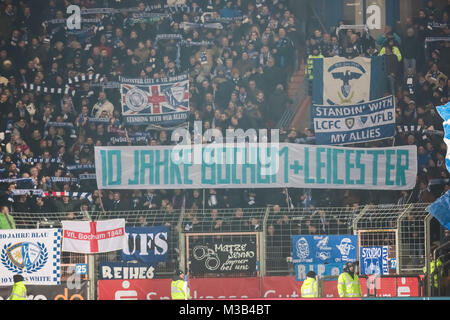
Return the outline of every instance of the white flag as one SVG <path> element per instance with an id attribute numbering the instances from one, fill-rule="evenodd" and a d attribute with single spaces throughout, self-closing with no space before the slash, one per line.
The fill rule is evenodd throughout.
<path id="1" fill-rule="evenodd" d="M 63 243 L 62 250 L 64 251 L 82 253 L 98 253 L 122 250 L 127 245 L 127 238 L 125 234 L 125 219 L 111 219 L 113 220 L 96 221 L 92 222 L 88 221 L 62 221 L 63 231 Z"/>

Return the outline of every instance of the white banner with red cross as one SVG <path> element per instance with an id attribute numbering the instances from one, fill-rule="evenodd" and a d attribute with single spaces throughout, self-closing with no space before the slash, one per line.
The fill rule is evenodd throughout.
<path id="1" fill-rule="evenodd" d="M 63 231 L 63 240 L 62 251 L 81 253 L 87 254 L 92 253 L 100 253 L 121 250 L 127 245 L 127 238 L 125 234 L 125 219 L 110 219 L 112 220 L 96 221 L 62 221 Z"/>

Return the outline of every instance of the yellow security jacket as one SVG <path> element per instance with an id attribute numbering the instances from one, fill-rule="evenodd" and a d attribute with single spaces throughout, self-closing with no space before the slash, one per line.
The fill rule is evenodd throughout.
<path id="1" fill-rule="evenodd" d="M 303 283 L 301 289 L 301 297 L 304 298 L 317 298 L 319 297 L 318 290 L 318 285 L 316 279 L 308 277 Z"/>
<path id="2" fill-rule="evenodd" d="M 342 273 L 341 273 L 338 279 L 338 292 L 340 297 L 361 297 L 362 295 L 359 279 L 358 275 L 355 272 L 354 274 L 353 280 L 348 272 L 344 272 Z"/>
<path id="3" fill-rule="evenodd" d="M 12 292 L 9 298 L 9 300 L 26 300 L 26 288 L 23 282 L 21 280 L 20 282 L 16 282 L 13 286 Z"/>
<path id="4" fill-rule="evenodd" d="M 438 281 L 438 274 L 439 272 L 442 277 L 443 273 L 442 262 L 440 258 L 438 258 L 436 264 L 434 260 L 431 260 L 430 263 L 430 274 L 431 276 L 434 272 L 433 280 L 434 278 L 433 284 L 436 288 L 439 286 Z M 425 265 L 423 269 L 424 274 L 428 273 L 427 272 L 427 268 Z M 437 265 L 437 267 L 438 271 L 436 273 L 435 269 Z"/>
<path id="5" fill-rule="evenodd" d="M 186 292 L 187 290 L 188 300 L 190 297 L 189 291 L 186 287 L 185 289 L 185 283 L 184 281 L 180 279 L 181 280 L 176 280 L 171 282 L 171 296 L 173 300 L 179 300 L 177 299 L 185 300 L 186 296 Z"/>

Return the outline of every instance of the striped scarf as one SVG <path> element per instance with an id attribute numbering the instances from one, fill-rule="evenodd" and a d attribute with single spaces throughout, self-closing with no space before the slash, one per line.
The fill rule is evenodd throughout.
<path id="1" fill-rule="evenodd" d="M 423 140 L 426 140 L 429 135 L 436 135 L 443 136 L 444 134 L 442 131 L 438 130 L 433 130 L 425 129 L 418 125 L 401 125 L 403 126 L 398 125 L 397 128 L 397 132 L 398 134 L 405 133 L 416 133 L 420 135 Z"/>
<path id="2" fill-rule="evenodd" d="M 15 196 L 28 195 L 41 197 L 43 194 L 43 190 L 39 189 L 16 189 L 12 191 L 14 197 Z"/>
<path id="3" fill-rule="evenodd" d="M 47 136 L 48 134 L 48 128 L 51 127 L 60 127 L 70 129 L 70 138 L 75 139 L 77 138 L 76 131 L 74 126 L 73 123 L 69 122 L 56 122 L 48 121 L 45 126 L 45 130 L 44 135 Z"/>
<path id="4" fill-rule="evenodd" d="M 52 88 L 44 86 L 26 83 L 23 83 L 22 85 L 24 89 L 47 94 L 47 93 L 52 94 L 68 94 L 72 96 L 74 96 L 76 92 L 70 88 L 69 87 L 61 88 Z"/>
<path id="5" fill-rule="evenodd" d="M 57 158 L 50 158 L 34 157 L 36 158 L 31 158 L 23 159 L 19 160 L 23 163 L 29 164 L 42 163 L 56 163 L 58 164 L 62 162 L 61 159 Z"/>
<path id="6" fill-rule="evenodd" d="M 172 14 L 182 13 L 191 14 L 189 13 L 202 14 L 203 12 L 203 10 L 199 7 L 195 7 L 188 5 L 176 5 L 174 6 L 168 6 L 168 11 Z"/>
<path id="7" fill-rule="evenodd" d="M 192 29 L 198 29 L 196 28 L 205 29 L 219 29 L 219 30 L 223 29 L 223 25 L 222 24 L 217 22 L 211 23 L 196 23 L 186 22 L 182 22 L 179 27 L 185 30 Z"/>
<path id="8" fill-rule="evenodd" d="M 65 168 L 69 171 L 75 171 L 88 170 L 95 169 L 95 165 L 93 164 L 78 164 L 74 165 L 70 165 Z"/>
<path id="9" fill-rule="evenodd" d="M 10 178 L 6 179 L 0 179 L 0 183 L 8 183 L 25 182 L 33 182 L 33 179 L 31 178 Z"/>
<path id="10" fill-rule="evenodd" d="M 88 192 L 48 192 L 44 191 L 42 195 L 42 196 L 47 197 L 62 197 L 66 196 L 71 197 L 75 197 L 81 199 L 87 199 L 91 202 L 93 201 L 92 197 L 92 193 Z"/>
<path id="11" fill-rule="evenodd" d="M 104 78 L 100 75 L 102 74 L 89 74 L 87 75 L 82 75 L 71 78 L 68 79 L 68 84 L 79 83 L 79 82 L 88 81 L 94 81 L 98 82 L 98 81 L 102 82 Z"/>

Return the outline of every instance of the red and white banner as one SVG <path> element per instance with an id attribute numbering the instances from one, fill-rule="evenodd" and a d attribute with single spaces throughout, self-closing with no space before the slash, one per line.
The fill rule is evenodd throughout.
<path id="1" fill-rule="evenodd" d="M 95 221 L 62 221 L 63 231 L 63 242 L 62 251 L 90 254 L 88 253 L 100 253 L 121 250 L 127 245 L 127 238 L 125 234 L 125 219 L 111 219 L 113 220 Z"/>
<path id="2" fill-rule="evenodd" d="M 303 282 L 295 280 L 295 276 L 273 276 L 275 277 L 252 278 L 248 277 L 238 278 L 197 278 L 189 279 L 189 283 L 192 299 L 258 299 L 262 298 L 267 299 L 300 299 L 300 289 Z M 146 280 L 98 280 L 98 300 L 137 300 L 170 299 L 170 287 L 171 279 L 150 279 Z M 399 277 L 397 278 L 383 278 L 376 292 L 376 297 L 415 297 L 419 296 L 417 277 Z M 337 280 L 331 280 L 329 281 L 324 281 L 324 298 L 332 299 L 339 298 L 337 290 Z M 360 280 L 363 296 L 367 297 L 367 292 L 366 279 L 361 278 Z"/>

